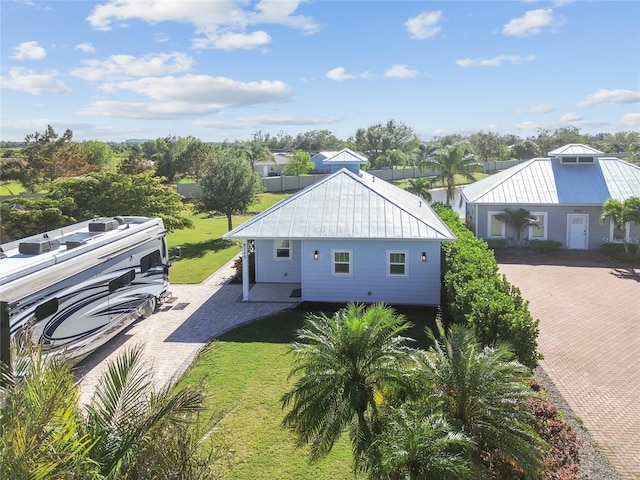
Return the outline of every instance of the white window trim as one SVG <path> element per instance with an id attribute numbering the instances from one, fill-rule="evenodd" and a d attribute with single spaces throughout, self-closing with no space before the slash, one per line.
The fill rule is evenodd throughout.
<path id="1" fill-rule="evenodd" d="M 291 240 L 285 239 L 278 239 L 273 241 L 273 253 L 275 261 L 291 261 L 293 257 L 292 244 Z M 289 253 L 288 257 L 278 257 L 277 253 L 279 249 L 281 250 L 285 249 L 280 246 L 281 241 L 288 241 L 289 245 L 288 249 Z"/>
<path id="2" fill-rule="evenodd" d="M 609 239 L 609 243 L 624 243 L 624 239 L 618 239 L 614 238 L 614 229 L 615 225 L 613 219 L 610 219 Z M 626 222 L 625 227 L 625 238 L 628 243 L 630 239 L 631 222 Z"/>
<path id="3" fill-rule="evenodd" d="M 353 251 L 345 249 L 336 249 L 331 251 L 331 272 L 332 276 L 344 277 L 348 277 L 353 276 Z M 336 272 L 335 267 L 337 262 L 335 260 L 335 253 L 348 253 L 349 257 L 349 263 L 348 261 L 349 268 L 349 272 L 347 273 Z M 342 264 L 344 262 L 338 262 Z"/>
<path id="4" fill-rule="evenodd" d="M 543 233 L 544 233 L 542 237 L 533 237 L 533 230 L 534 226 L 530 225 L 528 234 L 529 236 L 529 240 L 547 240 L 547 236 L 548 230 L 547 231 L 548 216 L 548 212 L 530 212 L 534 216 L 543 216 L 544 220 L 542 225 L 543 229 Z"/>
<path id="5" fill-rule="evenodd" d="M 408 271 L 409 267 L 408 264 L 408 260 L 409 256 L 407 251 L 391 250 L 387 250 L 386 254 L 387 264 L 387 276 L 392 277 L 404 277 L 408 276 Z M 404 254 L 404 263 L 391 263 L 391 254 Z M 395 265 L 404 265 L 404 273 L 400 274 L 395 273 L 391 273 L 391 268 L 392 264 Z"/>
<path id="6" fill-rule="evenodd" d="M 487 239 L 506 239 L 506 225 L 504 222 L 500 222 L 502 226 L 501 235 L 497 236 L 491 235 L 491 217 L 505 212 L 501 211 L 487 211 Z"/>

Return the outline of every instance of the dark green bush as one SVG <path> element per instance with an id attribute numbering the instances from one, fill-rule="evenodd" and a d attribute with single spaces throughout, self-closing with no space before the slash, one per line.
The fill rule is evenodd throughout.
<path id="1" fill-rule="evenodd" d="M 508 342 L 512 346 L 519 361 L 532 368 L 536 366 L 540 357 L 537 351 L 538 320 L 533 319 L 528 308 L 528 302 L 523 299 L 518 288 L 510 284 L 503 275 L 499 275 L 498 266 L 493 253 L 488 247 L 485 241 L 477 238 L 460 221 L 458 215 L 449 208 L 437 205 L 435 209 L 456 235 L 458 240 L 443 244 L 443 287 L 446 301 L 443 307 L 455 322 L 468 323 L 474 326 L 477 338 L 485 345 L 492 345 L 499 341 Z"/>
<path id="2" fill-rule="evenodd" d="M 634 263 L 640 263 L 640 244 L 629 244 L 628 247 L 629 253 L 627 254 L 622 243 L 605 243 L 601 245 L 600 250 L 606 255 L 616 260 Z"/>
<path id="3" fill-rule="evenodd" d="M 494 249 L 505 248 L 507 247 L 507 239 L 489 239 L 488 241 L 487 239 L 487 244 L 490 249 Z"/>
<path id="4" fill-rule="evenodd" d="M 562 242 L 551 240 L 531 240 L 529 243 L 531 249 L 535 250 L 544 251 L 555 251 L 560 250 L 563 246 Z"/>

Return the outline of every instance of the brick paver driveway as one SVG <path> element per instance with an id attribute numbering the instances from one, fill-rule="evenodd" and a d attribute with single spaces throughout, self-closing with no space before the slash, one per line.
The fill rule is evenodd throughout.
<path id="1" fill-rule="evenodd" d="M 552 254 L 535 254 L 521 250 L 500 252 L 496 255 L 500 268 L 510 282 L 520 288 L 524 298 L 530 301 L 531 314 L 540 320 L 539 349 L 544 356 L 541 365 L 617 471 L 626 479 L 640 479 L 640 268 L 618 265 L 595 252 L 565 251 Z"/>

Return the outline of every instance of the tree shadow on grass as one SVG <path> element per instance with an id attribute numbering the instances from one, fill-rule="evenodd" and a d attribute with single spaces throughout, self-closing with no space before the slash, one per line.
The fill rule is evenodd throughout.
<path id="1" fill-rule="evenodd" d="M 182 259 L 191 259 L 200 258 L 209 252 L 215 252 L 229 248 L 234 245 L 234 241 L 218 238 L 198 243 L 185 243 L 181 245 L 182 251 Z"/>

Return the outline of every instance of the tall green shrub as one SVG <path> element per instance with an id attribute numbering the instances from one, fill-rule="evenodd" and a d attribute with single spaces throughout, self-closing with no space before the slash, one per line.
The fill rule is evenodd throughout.
<path id="1" fill-rule="evenodd" d="M 520 290 L 508 282 L 504 276 L 498 274 L 498 266 L 493 253 L 487 246 L 486 241 L 476 238 L 460 221 L 458 215 L 449 208 L 437 205 L 435 209 L 456 235 L 458 239 L 443 245 L 443 285 L 446 298 L 445 308 L 456 323 L 468 323 L 474 326 L 477 339 L 485 345 L 493 345 L 498 341 L 505 341 L 511 344 L 519 361 L 532 368 L 536 366 L 539 358 L 537 350 L 538 321 L 532 318 L 528 308 L 528 302 L 522 298 Z"/>

